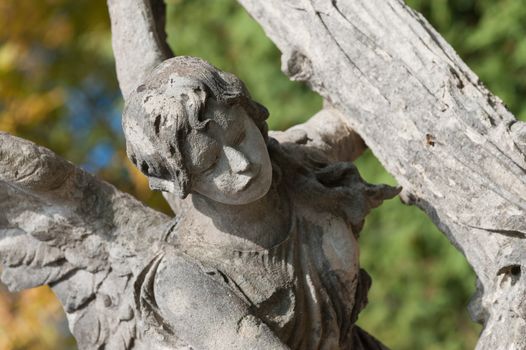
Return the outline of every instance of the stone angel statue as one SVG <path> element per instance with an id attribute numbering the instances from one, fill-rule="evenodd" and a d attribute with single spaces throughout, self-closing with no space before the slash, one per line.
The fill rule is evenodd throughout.
<path id="1" fill-rule="evenodd" d="M 2 132 L 0 136 L 0 259 L 3 281 L 12 291 L 48 284 L 63 304 L 72 331 L 81 349 L 386 349 L 381 343 L 354 324 L 366 302 L 370 279 L 359 266 L 358 235 L 368 211 L 400 192 L 396 187 L 366 184 L 351 161 L 366 147 L 336 110 L 324 109 L 306 123 L 282 132 L 267 132 L 267 109 L 253 100 L 240 79 L 194 57 L 154 57 L 145 67 L 123 70 L 123 61 L 116 50 L 119 77 L 126 101 L 123 118 L 127 154 L 132 162 L 148 177 L 150 188 L 164 192 L 176 215 L 173 219 L 149 208 L 42 147 Z M 135 10 L 115 0 L 109 2 L 112 19 L 124 11 L 133 11 L 124 17 L 134 23 L 134 30 L 156 24 L 150 20 L 163 11 L 146 1 L 137 5 L 153 16 L 133 16 Z M 122 39 L 124 22 L 114 24 L 114 42 Z M 136 76 L 135 83 L 124 83 L 123 71 Z"/>

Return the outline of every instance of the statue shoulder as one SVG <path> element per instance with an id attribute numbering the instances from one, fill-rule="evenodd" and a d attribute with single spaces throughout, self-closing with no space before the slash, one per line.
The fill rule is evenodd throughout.
<path id="1" fill-rule="evenodd" d="M 166 345 L 177 348 L 182 341 L 176 337 L 181 334 L 192 347 L 206 349 L 210 348 L 219 349 L 282 349 L 286 348 L 266 325 L 252 315 L 250 306 L 233 292 L 229 285 L 229 280 L 218 271 L 207 267 L 190 256 L 173 249 L 155 257 L 142 274 L 135 289 L 138 293 L 137 300 L 142 313 L 148 324 L 145 328 L 145 332 L 165 332 L 172 336 L 164 338 L 174 342 Z"/>

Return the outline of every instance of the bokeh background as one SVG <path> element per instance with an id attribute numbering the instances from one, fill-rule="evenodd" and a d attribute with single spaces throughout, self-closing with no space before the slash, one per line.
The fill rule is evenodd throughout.
<path id="1" fill-rule="evenodd" d="M 0 0 L 0 129 L 41 144 L 162 211 L 170 212 L 161 196 L 149 191 L 144 177 L 132 167 L 125 157 L 120 120 L 122 101 L 117 87 L 110 41 L 109 20 L 104 0 Z M 361 262 L 373 277 L 370 304 L 361 315 L 358 323 L 395 349 L 470 349 L 474 347 L 481 327 L 470 321 L 466 308 L 475 286 L 474 274 L 463 258 L 418 209 L 402 205 L 398 200 L 391 200 L 371 214 L 361 235 Z M 322 100 L 303 85 L 290 82 L 280 71 L 280 54 L 260 28 L 234 0 L 167 0 L 169 43 L 177 54 L 203 57 L 222 69 L 233 72 L 246 82 L 255 99 L 267 106 L 271 112 L 270 125 L 271 129 L 283 129 L 305 120 L 321 108 Z M 492 91 L 502 98 L 516 116 L 526 121 L 526 4 L 524 0 L 407 0 L 409 5 L 422 12 L 452 45 Z M 67 329 L 62 309 L 47 286 L 10 295 L 0 284 L 0 350 L 23 349 L 37 350 L 77 348 Z M 357 163 L 365 178 L 371 182 L 395 183 L 369 151 Z"/>

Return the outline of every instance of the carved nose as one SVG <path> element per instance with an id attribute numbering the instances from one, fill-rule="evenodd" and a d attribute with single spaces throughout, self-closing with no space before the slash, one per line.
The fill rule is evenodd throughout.
<path id="1" fill-rule="evenodd" d="M 228 160 L 230 168 L 231 168 L 232 172 L 237 173 L 241 173 L 245 172 L 249 170 L 251 165 L 248 159 L 240 152 L 231 147 L 225 146 L 224 151 L 225 155 Z"/>

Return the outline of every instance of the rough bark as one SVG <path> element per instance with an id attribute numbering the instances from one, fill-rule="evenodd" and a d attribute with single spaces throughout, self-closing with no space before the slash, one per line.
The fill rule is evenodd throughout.
<path id="1" fill-rule="evenodd" d="M 526 126 L 511 115 L 499 99 L 493 96 L 425 19 L 398 0 L 355 0 L 346 2 L 323 0 L 268 1 L 240 0 L 283 52 L 283 69 L 292 79 L 304 81 L 346 116 L 351 125 L 404 188 L 403 196 L 406 202 L 421 207 L 465 256 L 476 272 L 479 280 L 479 289 L 471 310 L 475 319 L 485 324 L 478 349 L 526 349 L 526 320 L 524 262 L 526 227 Z M 64 304 L 74 331 L 87 344 L 99 345 L 110 339 L 134 339 L 135 322 L 124 299 L 132 298 L 129 277 L 137 274 L 156 248 L 152 243 L 160 239 L 154 234 L 144 241 L 130 234 L 156 231 L 168 222 L 168 218 L 143 207 L 132 199 L 40 148 L 2 133 L 0 141 L 0 250 L 5 268 L 2 278 L 15 289 L 46 283 L 52 285 Z M 125 1 L 109 0 L 119 81 L 125 98 L 139 84 L 153 67 L 172 54 L 165 44 L 163 28 L 164 9 L 161 1 L 142 0 L 132 5 Z M 319 138 L 308 135 L 313 128 L 307 125 L 305 129 L 312 146 L 326 152 L 334 146 L 334 157 L 348 157 L 339 145 L 321 142 L 342 131 L 338 128 L 324 130 Z M 117 304 L 106 294 L 109 290 L 125 293 Z M 102 326 L 94 331 L 88 329 L 94 322 Z M 24 244 L 27 249 L 21 255 L 17 249 Z M 299 141 L 289 134 L 293 143 Z"/>
<path id="2" fill-rule="evenodd" d="M 409 8 L 400 0 L 309 1 L 239 0 L 283 52 L 282 68 L 292 79 L 306 82 L 332 104 L 350 118 L 351 125 L 361 136 L 386 168 L 404 188 L 403 197 L 407 203 L 416 205 L 426 212 L 434 222 L 466 257 L 478 276 L 478 294 L 471 306 L 472 317 L 485 325 L 478 345 L 478 349 L 511 349 L 526 347 L 525 295 L 526 279 L 522 271 L 525 265 L 526 209 L 526 125 L 514 118 L 499 99 L 490 93 L 447 43 L 422 16 Z"/>
<path id="3" fill-rule="evenodd" d="M 72 331 L 80 348 L 107 348 L 111 349 L 144 348 L 187 348 L 187 343 L 177 337 L 181 335 L 200 348 L 278 349 L 286 347 L 264 323 L 248 318 L 254 312 L 244 304 L 235 309 L 229 305 L 240 301 L 227 290 L 223 292 L 209 273 L 203 273 L 201 265 L 188 260 L 166 243 L 166 236 L 176 223 L 164 215 L 143 206 L 135 200 L 57 156 L 47 149 L 4 133 L 0 133 L 0 263 L 3 269 L 1 279 L 12 291 L 47 284 L 54 290 L 64 307 Z M 127 96 L 149 73 L 151 69 L 172 54 L 162 47 L 162 26 L 155 20 L 164 16 L 164 8 L 149 2 L 142 2 L 135 7 L 116 1 L 110 1 L 119 80 L 123 95 Z M 283 142 L 326 155 L 333 161 L 355 157 L 363 150 L 364 146 L 359 136 L 347 127 L 343 118 L 336 111 L 324 110 L 308 123 L 280 136 Z M 182 317 L 174 336 L 169 324 L 162 322 L 152 284 L 157 265 L 163 258 L 176 263 L 168 281 L 179 281 L 177 288 L 165 282 L 168 291 L 185 291 L 199 302 L 208 301 L 196 310 L 189 301 L 189 310 L 181 313 L 203 321 L 193 323 Z M 379 343 L 356 327 L 353 342 L 366 346 Z M 380 205 L 381 197 L 370 187 L 367 193 L 373 197 L 369 206 Z M 184 305 L 184 298 L 179 297 L 169 302 Z M 358 210 L 365 215 L 368 208 L 359 206 Z M 363 221 L 351 210 L 353 220 Z M 357 186 L 348 192 L 360 191 L 365 188 Z M 396 194 L 397 190 L 389 190 L 389 198 Z M 224 337 L 216 335 L 230 332 L 234 332 Z M 223 321 L 210 323 L 210 318 Z M 384 187 L 378 186 L 379 195 Z M 220 315 L 212 316 L 219 309 Z M 180 204 L 178 199 L 170 203 Z"/>

